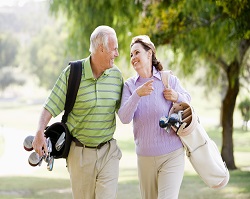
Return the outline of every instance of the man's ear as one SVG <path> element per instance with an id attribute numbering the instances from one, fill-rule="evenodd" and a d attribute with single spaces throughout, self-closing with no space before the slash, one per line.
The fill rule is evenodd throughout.
<path id="1" fill-rule="evenodd" d="M 100 43 L 99 48 L 102 53 L 104 51 L 104 47 L 103 44 L 101 44 Z"/>

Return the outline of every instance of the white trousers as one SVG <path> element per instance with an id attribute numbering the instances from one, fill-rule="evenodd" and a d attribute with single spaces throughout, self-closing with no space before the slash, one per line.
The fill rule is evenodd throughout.
<path id="1" fill-rule="evenodd" d="M 139 178 L 141 195 L 142 199 L 178 199 L 179 192 L 183 177 L 184 173 L 185 162 L 184 153 L 184 149 L 182 148 L 170 153 L 160 156 L 147 157 L 145 156 L 138 156 L 137 160 L 138 162 L 138 174 Z"/>
<path id="2" fill-rule="evenodd" d="M 108 143 L 104 145 L 101 149 L 95 149 L 76 146 L 72 140 L 70 151 L 67 159 L 68 171 L 69 171 L 72 189 L 74 199 L 114 199 L 117 197 L 117 193 L 119 170 L 119 162 L 121 158 L 122 154 L 119 148 L 116 143 L 116 140 L 113 140 Z"/>

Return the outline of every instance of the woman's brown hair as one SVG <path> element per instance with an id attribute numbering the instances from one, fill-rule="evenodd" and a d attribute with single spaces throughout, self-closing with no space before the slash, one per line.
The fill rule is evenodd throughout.
<path id="1" fill-rule="evenodd" d="M 152 66 L 156 66 L 155 67 L 157 71 L 162 71 L 163 69 L 163 67 L 161 63 L 157 60 L 156 55 L 156 50 L 154 45 L 151 41 L 149 37 L 146 35 L 140 35 L 138 36 L 137 36 L 133 38 L 132 39 L 132 43 L 131 41 L 130 47 L 131 47 L 136 43 L 140 43 L 146 51 L 150 50 L 151 48 L 152 52 Z"/>

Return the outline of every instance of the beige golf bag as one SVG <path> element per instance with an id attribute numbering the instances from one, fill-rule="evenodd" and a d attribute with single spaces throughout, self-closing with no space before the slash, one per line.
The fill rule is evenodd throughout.
<path id="1" fill-rule="evenodd" d="M 222 188 L 226 186 L 229 180 L 230 175 L 225 163 L 223 161 L 217 146 L 214 141 L 210 139 L 203 127 L 200 123 L 198 117 L 195 113 L 193 109 L 189 104 L 185 103 L 174 103 L 169 113 L 170 116 L 173 113 L 179 113 L 179 111 L 183 111 L 181 114 L 183 124 L 176 130 L 172 125 L 172 127 L 179 136 L 186 150 L 186 154 L 190 162 L 195 170 L 199 175 L 204 182 L 210 187 L 216 189 Z M 169 76 L 173 73 L 170 71 L 161 71 L 162 81 L 166 88 L 169 88 L 169 83 L 168 85 Z"/>
<path id="2" fill-rule="evenodd" d="M 204 182 L 211 188 L 217 189 L 222 188 L 226 186 L 229 180 L 229 172 L 224 162 L 223 161 L 217 146 L 213 140 L 211 140 L 201 124 L 200 123 L 198 117 L 195 113 L 192 107 L 186 103 L 174 103 L 169 113 L 170 116 L 173 113 L 178 113 L 179 111 L 183 111 L 181 115 L 182 115 L 182 121 L 183 123 L 178 130 L 174 129 L 179 136 L 186 150 L 186 154 L 190 162 L 195 170 L 199 175 Z"/>

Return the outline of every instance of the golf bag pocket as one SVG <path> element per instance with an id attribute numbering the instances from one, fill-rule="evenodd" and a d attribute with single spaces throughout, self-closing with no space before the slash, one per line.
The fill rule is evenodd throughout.
<path id="1" fill-rule="evenodd" d="M 61 122 L 56 122 L 46 128 L 44 133 L 47 138 L 49 137 L 52 143 L 52 149 L 51 156 L 52 156 L 56 159 L 63 158 L 67 158 L 69 151 L 72 139 L 72 135 L 70 133 L 66 124 Z"/>
<path id="2" fill-rule="evenodd" d="M 211 188 L 217 189 L 218 188 L 222 188 L 228 184 L 229 178 L 229 173 L 227 168 L 221 157 L 221 156 L 216 144 L 207 135 L 203 127 L 198 123 L 194 131 L 188 135 L 184 136 L 180 136 L 181 141 L 186 149 L 186 154 L 195 171 L 196 171 L 204 182 L 206 184 Z"/>

